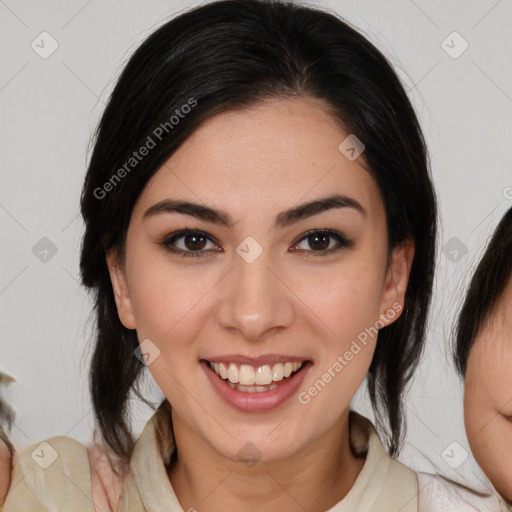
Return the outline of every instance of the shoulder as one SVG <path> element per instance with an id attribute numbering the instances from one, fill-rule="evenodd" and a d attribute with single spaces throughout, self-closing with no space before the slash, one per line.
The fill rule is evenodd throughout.
<path id="1" fill-rule="evenodd" d="M 7 492 L 9 488 L 11 479 L 11 475 L 12 455 L 10 450 L 6 443 L 0 438 L 0 506 L 4 503 Z"/>
<path id="2" fill-rule="evenodd" d="M 79 512 L 96 512 L 95 504 L 100 506 L 102 511 L 106 512 L 112 510 L 93 501 L 93 495 L 101 500 L 101 489 L 98 489 L 98 481 L 101 487 L 100 475 L 104 473 L 100 460 L 94 447 L 89 448 L 72 438 L 65 436 L 55 436 L 43 441 L 15 451 L 12 462 L 11 486 L 4 505 L 4 512 L 17 512 L 21 510 L 29 512 L 72 510 Z M 92 484 L 93 479 L 96 485 L 94 490 Z M 92 467 L 95 478 L 91 473 Z"/>
<path id="3" fill-rule="evenodd" d="M 459 484 L 440 475 L 435 475 L 419 472 L 417 472 L 419 488 L 419 512 L 472 512 L 476 511 L 483 512 L 497 512 L 501 511 L 499 502 L 497 498 L 494 494 L 483 494 Z"/>
<path id="4" fill-rule="evenodd" d="M 91 483 L 93 500 L 96 506 L 103 511 L 116 511 L 123 486 L 123 478 L 114 471 L 112 463 L 105 449 L 100 445 L 96 444 L 87 448 L 91 474 Z"/>

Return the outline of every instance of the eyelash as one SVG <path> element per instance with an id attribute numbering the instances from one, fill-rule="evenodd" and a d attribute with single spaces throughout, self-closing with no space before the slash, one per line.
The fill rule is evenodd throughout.
<path id="1" fill-rule="evenodd" d="M 213 238 L 203 231 L 192 229 L 183 229 L 165 237 L 158 243 L 168 252 L 185 257 L 197 257 L 209 251 L 204 250 L 192 251 L 185 251 L 181 249 L 172 248 L 172 244 L 181 238 L 192 235 L 205 236 L 210 242 L 216 243 Z M 344 248 L 349 248 L 353 246 L 353 242 L 340 233 L 336 231 L 325 229 L 315 229 L 304 233 L 300 239 L 293 246 L 300 244 L 304 240 L 315 234 L 323 234 L 335 239 L 339 244 L 337 248 L 318 251 L 313 251 L 298 249 L 297 252 L 309 252 L 313 253 L 313 257 L 322 257 L 338 251 Z"/>

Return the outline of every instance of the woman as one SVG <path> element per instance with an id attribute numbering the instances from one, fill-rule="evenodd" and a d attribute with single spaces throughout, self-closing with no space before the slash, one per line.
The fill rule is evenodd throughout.
<path id="1" fill-rule="evenodd" d="M 456 327 L 455 360 L 458 372 L 464 379 L 464 409 L 466 432 L 471 449 L 477 461 L 497 491 L 508 504 L 508 510 L 512 510 L 512 377 L 510 371 L 512 360 L 512 207 L 505 214 L 496 228 L 471 281 Z M 502 510 L 507 510 L 504 502 Z"/>
<path id="2" fill-rule="evenodd" d="M 94 293 L 97 331 L 90 375 L 91 395 L 102 442 L 89 451 L 72 439 L 59 437 L 48 440 L 45 469 L 34 465 L 27 448 L 14 460 L 14 475 L 25 476 L 8 495 L 5 512 L 24 506 L 26 510 L 95 510 L 144 511 L 218 510 L 405 511 L 424 510 L 425 488 L 413 471 L 391 457 L 398 455 L 405 431 L 402 395 L 421 356 L 431 296 L 436 242 L 437 208 L 423 136 L 413 109 L 400 82 L 387 60 L 369 41 L 335 15 L 287 3 L 252 0 L 227 0 L 206 4 L 177 16 L 150 35 L 131 57 L 117 83 L 99 125 L 80 203 L 86 227 L 81 250 L 81 281 Z M 130 430 L 130 394 L 144 400 L 138 386 L 146 365 L 165 398 L 136 442 Z M 385 449 L 372 423 L 348 407 L 365 377 Z"/>
<path id="3" fill-rule="evenodd" d="M 14 412 L 7 402 L 2 399 L 0 394 L 0 506 L 3 504 L 11 482 L 11 467 L 14 448 L 8 437 L 4 427 L 10 429 L 14 421 Z M 15 381 L 12 377 L 0 371 L 0 390 L 5 386 Z"/>

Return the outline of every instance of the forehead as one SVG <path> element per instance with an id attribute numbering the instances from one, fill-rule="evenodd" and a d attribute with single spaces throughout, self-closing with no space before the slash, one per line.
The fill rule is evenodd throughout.
<path id="1" fill-rule="evenodd" d="M 502 331 L 508 339 L 512 340 L 512 276 L 508 278 L 508 282 L 504 290 L 490 314 L 496 329 Z"/>
<path id="2" fill-rule="evenodd" d="M 383 205 L 375 181 L 366 169 L 362 156 L 350 161 L 338 147 L 349 134 L 327 113 L 325 104 L 320 100 L 309 98 L 278 99 L 274 98 L 240 110 L 229 111 L 215 116 L 203 122 L 156 173 L 147 184 L 139 200 L 141 208 L 172 194 L 226 209 L 226 204 L 236 217 L 248 214 L 248 209 L 255 214 L 262 209 L 277 209 L 284 204 L 291 205 L 304 200 L 337 192 L 353 197 L 363 205 L 370 215 L 383 215 Z"/>
<path id="3" fill-rule="evenodd" d="M 479 329 L 470 353 L 470 359 L 492 359 L 493 363 L 498 366 L 506 363 L 508 366 L 512 360 L 512 277 L 510 277 L 506 286 L 494 305 L 488 312 Z M 504 354 L 503 350 L 507 351 L 507 357 L 503 360 Z"/>

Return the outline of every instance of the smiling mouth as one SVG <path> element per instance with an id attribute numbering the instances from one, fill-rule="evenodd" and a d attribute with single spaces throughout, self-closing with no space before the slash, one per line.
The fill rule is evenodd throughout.
<path id="1" fill-rule="evenodd" d="M 263 365 L 256 367 L 244 364 L 240 365 L 233 363 L 218 363 L 204 360 L 216 374 L 220 378 L 232 389 L 243 392 L 250 393 L 262 393 L 274 390 L 286 382 L 290 380 L 306 366 L 310 361 L 278 363 L 271 365 Z"/>

